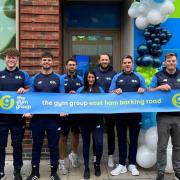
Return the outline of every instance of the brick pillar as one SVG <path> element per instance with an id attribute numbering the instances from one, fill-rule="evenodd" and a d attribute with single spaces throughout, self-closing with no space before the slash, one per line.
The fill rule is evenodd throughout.
<path id="1" fill-rule="evenodd" d="M 54 59 L 54 65 L 53 69 L 57 72 L 61 72 L 62 68 L 62 51 L 61 53 L 62 45 L 62 32 L 61 8 L 60 3 L 61 5 L 61 0 L 20 0 L 19 3 L 19 46 L 21 54 L 20 67 L 31 75 L 32 75 L 40 71 L 41 68 L 39 64 L 39 58 L 42 51 L 47 50 L 53 53 Z M 30 132 L 28 127 L 29 121 L 27 121 L 27 127 L 23 145 L 24 149 L 24 157 L 29 159 L 31 156 L 31 143 Z M 42 159 L 47 157 L 47 141 L 45 138 L 45 144 L 42 151 Z"/>

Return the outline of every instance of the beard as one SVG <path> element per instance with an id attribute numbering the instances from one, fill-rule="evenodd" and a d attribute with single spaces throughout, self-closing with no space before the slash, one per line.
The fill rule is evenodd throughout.
<path id="1" fill-rule="evenodd" d="M 107 70 L 109 67 L 109 65 L 108 65 L 105 67 L 100 64 L 100 68 L 103 70 Z"/>

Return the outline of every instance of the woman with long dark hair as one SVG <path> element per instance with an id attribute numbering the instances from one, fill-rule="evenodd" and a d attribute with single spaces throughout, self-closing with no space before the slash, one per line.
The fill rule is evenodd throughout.
<path id="1" fill-rule="evenodd" d="M 101 175 L 100 164 L 100 163 L 103 151 L 103 123 L 102 116 L 99 114 L 83 114 L 82 116 L 82 120 L 80 124 L 81 133 L 83 142 L 83 155 L 85 168 L 84 173 L 84 179 L 88 179 L 90 178 L 89 159 L 89 150 L 90 146 L 91 132 L 93 137 L 96 149 L 95 153 L 96 159 L 96 163 L 94 164 L 95 172 L 96 177 Z M 102 93 L 104 92 L 102 88 L 97 85 L 97 82 L 95 73 L 91 71 L 89 71 L 85 74 L 84 79 L 84 86 L 78 89 L 77 92 L 78 93 Z"/>

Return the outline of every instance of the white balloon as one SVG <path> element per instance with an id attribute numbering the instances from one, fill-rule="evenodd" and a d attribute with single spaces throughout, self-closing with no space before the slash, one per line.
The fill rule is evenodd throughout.
<path id="1" fill-rule="evenodd" d="M 172 158 L 172 148 L 171 150 L 167 150 L 167 162 L 165 170 L 166 173 L 173 173 L 174 171 L 173 172 Z"/>
<path id="2" fill-rule="evenodd" d="M 146 17 L 140 16 L 138 18 L 137 16 L 135 23 L 137 27 L 137 28 L 141 29 L 145 29 L 148 25 L 149 24 Z"/>
<path id="3" fill-rule="evenodd" d="M 175 7 L 173 3 L 169 1 L 167 1 L 161 5 L 160 8 L 160 13 L 163 15 L 168 15 L 173 13 L 175 9 Z"/>
<path id="4" fill-rule="evenodd" d="M 140 147 L 139 146 L 137 153 L 136 160 L 139 165 L 140 166 L 144 168 L 150 168 L 154 166 L 156 162 L 156 151 L 153 152 L 150 150 L 144 145 Z"/>
<path id="5" fill-rule="evenodd" d="M 160 12 L 158 10 L 154 9 L 153 9 L 149 11 L 147 15 L 147 18 L 150 24 L 156 25 L 161 23 L 163 19 L 164 15 L 163 17 Z"/>
<path id="6" fill-rule="evenodd" d="M 141 129 L 140 130 L 138 140 L 138 146 L 145 145 L 145 130 Z"/>
<path id="7" fill-rule="evenodd" d="M 128 14 L 129 16 L 133 18 L 135 18 L 139 16 L 139 12 L 137 8 L 133 7 L 131 7 L 130 9 L 129 7 Z"/>
<path id="8" fill-rule="evenodd" d="M 158 140 L 157 127 L 152 127 L 148 129 L 145 135 L 145 141 L 146 145 L 150 150 L 155 151 L 157 150 L 157 142 Z"/>
<path id="9" fill-rule="evenodd" d="M 146 4 L 142 3 L 141 3 L 138 8 L 139 13 L 144 16 L 147 14 L 148 10 L 148 8 Z"/>

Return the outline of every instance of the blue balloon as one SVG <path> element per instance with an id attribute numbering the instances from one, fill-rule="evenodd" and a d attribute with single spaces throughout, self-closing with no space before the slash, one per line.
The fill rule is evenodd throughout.
<path id="1" fill-rule="evenodd" d="M 161 67 L 162 63 L 160 59 L 158 57 L 154 57 L 153 66 L 154 68 L 158 68 Z"/>
<path id="2" fill-rule="evenodd" d="M 149 53 L 149 49 L 147 45 L 145 44 L 140 44 L 137 49 L 137 51 L 139 54 L 140 55 L 148 54 Z"/>
<path id="3" fill-rule="evenodd" d="M 166 33 L 161 33 L 159 37 L 161 40 L 167 39 L 166 38 Z"/>
<path id="4" fill-rule="evenodd" d="M 141 65 L 144 66 L 152 66 L 153 64 L 153 56 L 149 55 L 151 54 L 147 54 L 143 56 L 142 55 L 142 60 Z"/>
<path id="5" fill-rule="evenodd" d="M 162 3 L 166 0 L 154 0 L 155 3 Z"/>
<path id="6" fill-rule="evenodd" d="M 155 26 L 150 24 L 147 28 L 149 30 L 147 31 L 154 32 L 154 30 Z"/>
<path id="7" fill-rule="evenodd" d="M 146 44 L 149 46 L 151 46 L 153 42 L 150 38 L 149 40 L 146 41 Z"/>
<path id="8" fill-rule="evenodd" d="M 154 43 L 159 44 L 160 42 L 160 40 L 157 36 L 153 41 Z"/>
<path id="9" fill-rule="evenodd" d="M 161 41 L 161 45 L 165 45 L 168 41 L 165 39 Z"/>
<path id="10" fill-rule="evenodd" d="M 139 55 L 136 59 L 136 61 L 135 61 L 137 66 L 140 66 L 141 64 L 142 59 Z"/>

